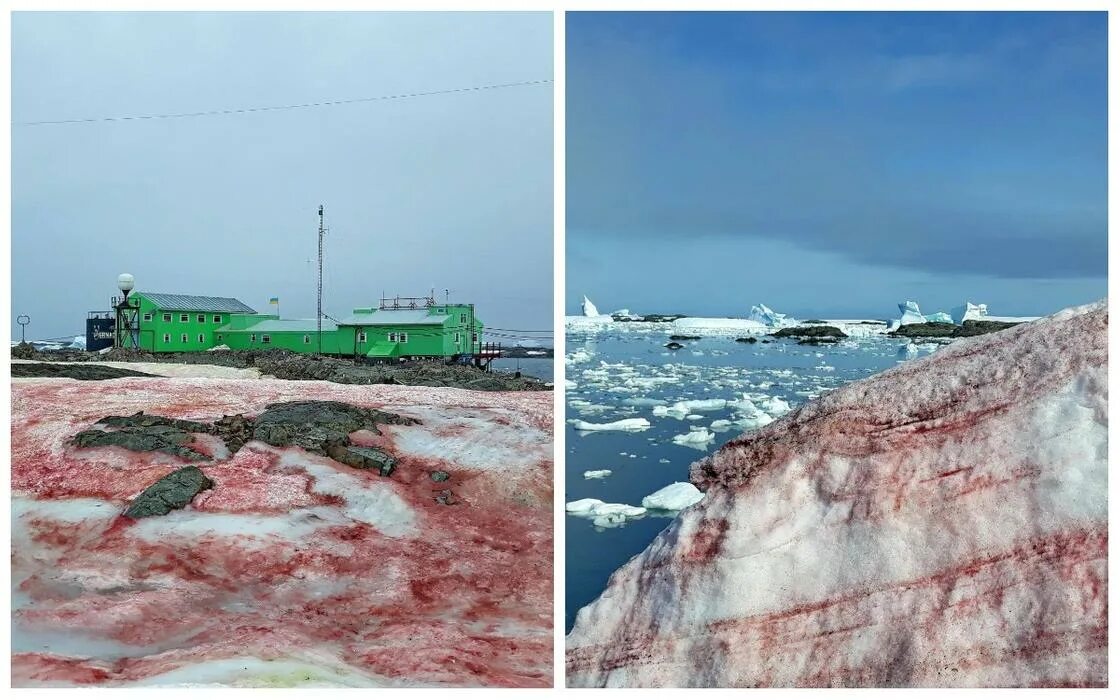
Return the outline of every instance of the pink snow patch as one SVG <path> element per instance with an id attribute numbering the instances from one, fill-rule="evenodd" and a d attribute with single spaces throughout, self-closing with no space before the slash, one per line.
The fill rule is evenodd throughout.
<path id="1" fill-rule="evenodd" d="M 351 685 L 551 686 L 552 674 L 552 394 L 543 393 L 486 393 L 449 389 L 256 380 L 134 378 L 101 382 L 35 380 L 12 383 L 13 591 L 12 683 L 22 685 L 161 683 L 161 677 L 223 683 L 253 681 L 240 672 L 242 659 L 272 666 L 281 684 L 304 682 L 307 667 L 306 682 Z M 203 439 L 200 449 L 216 458 L 198 465 L 215 484 L 180 512 L 134 521 L 120 516 L 131 497 L 186 462 L 174 457 L 107 448 L 78 450 L 67 439 L 108 414 L 145 413 L 207 421 L 234 413 L 257 414 L 269 403 L 309 399 L 336 400 L 421 418 L 423 425 L 383 427 L 384 434 L 358 433 L 354 442 L 385 448 L 398 458 L 397 470 L 388 479 L 295 449 L 280 450 L 252 441 L 231 457 Z M 478 448 L 463 459 L 439 445 L 451 434 Z M 444 488 L 454 492 L 456 505 L 442 505 L 435 499 Z M 452 475 L 447 482 L 433 483 L 428 472 L 438 468 Z"/>
<path id="2" fill-rule="evenodd" d="M 739 438 L 691 467 L 692 482 L 708 493 L 701 504 L 682 513 L 646 551 L 616 572 L 602 598 L 580 611 L 567 645 L 567 675 L 572 686 L 1107 686 L 1107 305 L 1101 302 L 988 336 L 958 342 L 930 356 L 839 389 L 756 432 Z"/>

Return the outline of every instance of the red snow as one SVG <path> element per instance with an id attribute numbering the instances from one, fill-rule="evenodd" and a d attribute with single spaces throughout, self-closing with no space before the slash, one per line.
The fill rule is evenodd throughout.
<path id="1" fill-rule="evenodd" d="M 23 599 L 13 616 L 12 684 L 113 684 L 140 681 L 187 666 L 238 657 L 297 661 L 381 682 L 502 686 L 551 686 L 552 642 L 551 393 L 486 393 L 413 387 L 356 387 L 314 382 L 139 378 L 97 382 L 37 380 L 13 382 L 12 494 L 24 508 L 13 531 L 13 578 Z M 260 412 L 268 403 L 303 399 L 339 400 L 419 417 L 424 425 L 382 427 L 384 435 L 357 434 L 358 442 L 383 446 L 398 457 L 397 471 L 388 479 L 303 453 L 250 443 L 230 458 L 198 464 L 216 484 L 180 513 L 136 522 L 119 516 L 131 498 L 159 478 L 186 463 L 175 458 L 110 449 L 74 450 L 65 440 L 107 414 L 147 413 L 209 421 L 226 414 Z M 525 455 L 520 462 L 494 464 L 494 470 L 459 468 L 454 453 L 437 462 L 398 449 L 394 436 L 409 430 L 433 435 L 482 430 L 488 420 L 525 428 L 478 440 L 521 440 L 506 447 Z M 387 488 L 413 512 L 414 533 L 394 538 L 347 516 L 347 494 L 379 493 Z M 19 645 L 21 634 L 74 633 L 99 640 L 96 652 Z M 339 495 L 317 493 L 316 476 L 303 468 L 300 458 L 333 470 L 353 483 Z M 105 500 L 100 514 L 73 502 L 77 514 L 57 514 L 49 505 L 79 498 Z M 436 485 L 427 474 L 438 467 L 452 474 L 451 480 Z M 456 505 L 440 505 L 434 496 L 446 488 L 455 494 Z"/>
<path id="2" fill-rule="evenodd" d="M 1107 306 L 1100 302 L 1003 332 L 953 344 L 926 358 L 838 389 L 754 433 L 742 436 L 691 468 L 692 481 L 707 494 L 699 505 L 684 512 L 645 552 L 614 574 L 603 597 L 580 612 L 568 641 L 567 670 L 570 685 L 689 686 L 1107 686 Z"/>

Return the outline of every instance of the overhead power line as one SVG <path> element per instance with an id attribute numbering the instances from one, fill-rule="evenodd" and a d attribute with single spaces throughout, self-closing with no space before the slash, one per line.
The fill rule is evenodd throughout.
<path id="1" fill-rule="evenodd" d="M 396 100 L 471 92 L 550 84 L 552 79 L 538 80 L 476 86 L 421 92 L 407 93 L 287 105 L 224 109 L 177 113 L 142 115 L 114 116 L 58 120 L 46 120 L 23 122 L 14 122 L 13 126 L 38 126 L 106 122 L 191 118 L 301 109 L 383 101 Z"/>

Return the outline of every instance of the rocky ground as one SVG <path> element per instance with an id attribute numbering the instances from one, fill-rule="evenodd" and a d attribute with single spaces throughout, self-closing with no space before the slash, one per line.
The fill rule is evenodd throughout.
<path id="1" fill-rule="evenodd" d="M 39 351 L 24 343 L 11 349 L 13 359 L 53 363 L 88 362 L 118 362 L 200 364 L 240 368 L 255 368 L 265 375 L 287 380 L 318 380 L 346 384 L 387 384 L 460 388 L 483 391 L 537 391 L 550 389 L 551 385 L 534 378 L 499 372 L 486 372 L 471 366 L 449 365 L 439 362 L 418 362 L 376 365 L 357 364 L 350 360 L 312 356 L 283 350 L 251 351 L 223 351 L 188 353 L 151 353 L 123 350 L 113 350 L 105 354 L 74 350 Z M 17 376 L 71 376 L 81 379 L 109 378 L 78 370 L 46 368 L 22 368 Z"/>
<path id="2" fill-rule="evenodd" d="M 156 376 L 149 373 L 97 364 L 71 364 L 43 362 L 16 362 L 11 365 L 11 376 L 17 378 L 40 377 L 59 377 L 94 381 L 129 377 Z"/>
<path id="3" fill-rule="evenodd" d="M 110 382 L 61 382 L 50 379 L 22 379 L 12 384 L 12 683 L 17 686 L 54 685 L 548 686 L 552 679 L 552 397 L 542 392 L 481 393 L 447 388 L 342 385 L 270 379 L 127 377 Z"/>

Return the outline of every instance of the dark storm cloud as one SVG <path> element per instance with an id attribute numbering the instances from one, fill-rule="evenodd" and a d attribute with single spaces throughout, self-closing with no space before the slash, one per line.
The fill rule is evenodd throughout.
<path id="1" fill-rule="evenodd" d="M 571 231 L 649 242 L 772 238 L 807 249 L 837 253 L 854 262 L 944 273 L 972 273 L 1001 278 L 1099 278 L 1107 274 L 1106 36 L 1104 15 L 888 15 L 568 15 L 568 223 Z"/>

